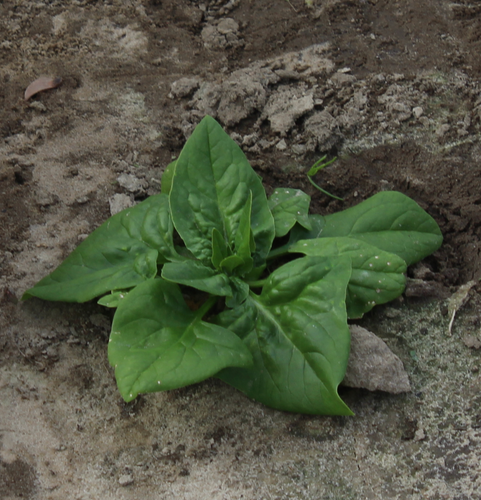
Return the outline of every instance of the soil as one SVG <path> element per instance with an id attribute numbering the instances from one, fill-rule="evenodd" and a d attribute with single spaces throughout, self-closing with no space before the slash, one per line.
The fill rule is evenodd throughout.
<path id="1" fill-rule="evenodd" d="M 481 60 L 481 6 L 464 0 L 409 0 L 402 2 L 382 0 L 182 0 L 36 1 L 5 0 L 0 7 L 0 499 L 290 499 L 481 499 L 481 377 L 480 373 L 481 307 L 478 281 L 481 277 Z M 128 205 L 157 192 L 164 167 L 177 155 L 194 126 L 206 112 L 217 118 L 244 150 L 269 191 L 277 186 L 299 187 L 312 196 L 311 212 L 330 213 L 355 204 L 380 190 L 395 189 L 412 197 L 437 220 L 446 239 L 439 251 L 409 271 L 410 285 L 402 299 L 374 311 L 359 322 L 380 336 L 404 362 L 414 391 L 398 396 L 344 388 L 343 396 L 357 416 L 348 418 L 317 417 L 288 414 L 263 407 L 215 380 L 184 389 L 140 397 L 131 404 L 123 404 L 105 354 L 111 317 L 101 306 L 18 301 L 24 291 L 53 269 L 89 233 L 109 216 L 114 195 Z M 305 170 L 323 155 L 340 159 L 317 175 L 316 182 L 345 201 L 337 201 L 316 191 L 307 180 Z M 448 333 L 447 298 L 471 279 L 476 283 Z M 39 76 L 62 77 L 62 86 L 23 100 L 25 88 Z"/>

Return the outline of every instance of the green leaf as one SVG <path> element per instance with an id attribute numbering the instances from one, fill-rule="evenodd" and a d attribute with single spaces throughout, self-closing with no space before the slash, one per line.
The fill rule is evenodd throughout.
<path id="1" fill-rule="evenodd" d="M 319 238 L 321 235 L 323 228 L 325 224 L 325 217 L 319 214 L 313 214 L 309 216 L 309 221 L 311 225 L 311 229 L 307 229 L 298 224 L 293 227 L 289 235 L 289 246 L 301 240 Z"/>
<path id="2" fill-rule="evenodd" d="M 148 198 L 147 201 L 154 198 L 151 208 L 147 211 L 144 219 L 141 225 L 140 232 L 142 240 L 152 247 L 159 251 L 159 263 L 164 263 L 168 261 L 184 260 L 176 251 L 173 242 L 173 226 L 170 212 L 170 208 L 168 196 L 162 194 Z"/>
<path id="3" fill-rule="evenodd" d="M 334 162 L 337 158 L 335 157 L 329 161 L 325 162 L 327 155 L 325 155 L 316 162 L 310 169 L 307 174 L 308 179 L 313 186 L 320 191 L 325 194 L 333 198 L 338 200 L 343 201 L 344 199 L 334 195 L 330 193 L 318 185 L 313 179 L 315 175 L 319 170 L 323 169 Z"/>
<path id="4" fill-rule="evenodd" d="M 138 275 L 142 276 L 145 280 L 154 278 L 157 274 L 157 267 L 158 251 L 151 249 L 143 253 L 139 254 L 135 259 L 133 265 L 134 270 Z"/>
<path id="5" fill-rule="evenodd" d="M 260 297 L 251 293 L 243 305 L 223 313 L 216 319 L 219 324 L 236 332 L 253 355 L 254 363 L 252 367 L 240 369 L 230 368 L 222 371 L 217 376 L 253 398 L 271 407 L 288 411 L 314 414 L 347 415 L 353 414 L 337 394 L 337 387 L 344 377 L 350 348 L 350 337 L 345 306 L 346 287 L 351 273 L 350 258 L 331 259 L 312 257 L 305 257 L 289 263 L 276 270 L 268 279 Z"/>
<path id="6" fill-rule="evenodd" d="M 243 277 L 244 280 L 248 282 L 254 281 L 258 281 L 264 273 L 266 268 L 266 267 L 265 263 L 264 265 L 252 269 L 247 275 Z"/>
<path id="7" fill-rule="evenodd" d="M 212 264 L 216 269 L 220 269 L 221 263 L 224 259 L 228 257 L 230 252 L 221 233 L 215 228 L 213 228 L 212 235 L 212 256 L 211 260 Z"/>
<path id="8" fill-rule="evenodd" d="M 379 249 L 360 240 L 344 237 L 337 237 L 333 238 L 320 238 L 308 240 L 302 240 L 288 248 L 291 253 L 302 253 L 309 256 L 324 257 L 335 257 L 339 256 L 350 257 L 352 264 L 352 272 L 347 290 L 346 300 L 348 317 L 353 318 L 358 318 L 378 304 L 382 304 L 390 301 L 401 295 L 404 290 L 406 278 L 404 274 L 407 267 L 403 259 L 394 254 Z"/>
<path id="9" fill-rule="evenodd" d="M 173 226 L 170 220 L 168 200 L 167 195 L 159 194 L 148 199 L 111 217 L 78 246 L 56 270 L 25 292 L 23 300 L 33 296 L 47 300 L 73 302 L 84 302 L 111 291 L 129 288 L 155 276 L 157 271 L 157 265 L 170 259 L 181 258 L 176 254 L 172 241 Z"/>
<path id="10" fill-rule="evenodd" d="M 243 210 L 252 191 L 252 212 L 251 225 L 256 247 L 253 257 L 257 265 L 262 265 L 269 251 L 274 237 L 274 222 L 268 206 L 264 189 L 257 175 L 251 167 L 242 151 L 213 118 L 206 116 L 196 128 L 184 147 L 177 161 L 170 196 L 170 204 L 174 226 L 194 256 L 205 263 L 210 262 L 212 255 L 212 232 L 215 227 L 224 238 L 227 247 L 234 248 L 235 237 Z"/>
<path id="11" fill-rule="evenodd" d="M 174 160 L 166 167 L 162 175 L 161 180 L 161 193 L 164 194 L 169 195 L 171 190 L 173 177 L 175 170 L 177 160 Z"/>
<path id="12" fill-rule="evenodd" d="M 297 230 L 296 237 L 303 239 L 314 237 L 330 237 L 347 236 L 361 240 L 388 252 L 393 253 L 401 257 L 409 266 L 429 255 L 439 248 L 442 243 L 442 236 L 439 228 L 434 219 L 425 212 L 416 202 L 401 193 L 392 191 L 384 191 L 377 194 L 357 205 L 348 209 L 316 220 L 317 226 L 311 234 L 300 235 L 301 230 Z"/>
<path id="13" fill-rule="evenodd" d="M 214 295 L 223 296 L 228 296 L 232 294 L 230 283 L 228 276 L 218 271 L 204 265 L 200 262 L 187 260 L 179 263 L 168 263 L 163 266 L 162 273 L 162 278 L 168 281 L 192 287 Z"/>
<path id="14" fill-rule="evenodd" d="M 281 237 L 286 235 L 297 222 L 307 230 L 313 229 L 309 220 L 308 213 L 310 202 L 310 197 L 301 190 L 285 188 L 276 188 L 268 201 L 270 209 L 274 218 L 276 237 Z"/>
<path id="15" fill-rule="evenodd" d="M 226 299 L 226 306 L 230 308 L 236 307 L 244 302 L 248 296 L 250 290 L 248 284 L 239 278 L 234 276 L 230 278 L 230 282 L 232 293 Z"/>
<path id="16" fill-rule="evenodd" d="M 253 238 L 251 227 L 252 194 L 250 191 L 247 201 L 242 210 L 238 228 L 235 234 L 235 254 L 244 259 L 250 259 L 255 249 L 255 242 Z"/>
<path id="17" fill-rule="evenodd" d="M 307 174 L 310 178 L 316 174 L 321 170 L 333 163 L 337 160 L 337 156 L 328 161 L 324 161 L 327 157 L 327 155 L 325 155 L 316 162 L 310 169 Z"/>
<path id="18" fill-rule="evenodd" d="M 241 266 L 243 266 L 245 263 L 244 259 L 243 259 L 237 255 L 231 255 L 226 258 L 221 262 L 220 267 L 223 270 L 229 274 L 232 274 L 235 270 Z"/>
<path id="19" fill-rule="evenodd" d="M 131 291 L 125 299 L 121 301 L 114 317 L 108 351 L 109 362 L 115 369 L 115 375 L 120 392 L 125 401 L 131 401 L 140 393 L 163 391 L 183 387 L 206 379 L 226 367 L 234 366 L 241 367 L 249 366 L 252 362 L 252 358 L 248 350 L 234 333 L 219 326 L 202 321 L 203 309 L 193 313 L 185 303 L 178 286 L 160 279 L 155 279 L 141 284 Z"/>
<path id="20" fill-rule="evenodd" d="M 110 308 L 117 308 L 121 300 L 122 300 L 128 295 L 129 291 L 118 291 L 104 296 L 100 298 L 97 302 L 99 305 Z"/>

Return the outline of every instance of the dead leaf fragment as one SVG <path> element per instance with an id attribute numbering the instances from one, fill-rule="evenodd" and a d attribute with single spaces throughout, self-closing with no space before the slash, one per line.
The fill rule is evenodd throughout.
<path id="1" fill-rule="evenodd" d="M 42 91 L 55 88 L 61 84 L 62 80 L 61 78 L 40 77 L 28 86 L 25 92 L 24 98 L 26 101 L 36 94 Z"/>
<path id="2" fill-rule="evenodd" d="M 457 311 L 462 308 L 467 301 L 469 297 L 469 293 L 471 289 L 475 284 L 475 281 L 470 281 L 460 287 L 451 297 L 448 301 L 448 314 L 451 319 L 448 327 L 448 331 L 449 335 L 451 335 L 454 319 Z"/>

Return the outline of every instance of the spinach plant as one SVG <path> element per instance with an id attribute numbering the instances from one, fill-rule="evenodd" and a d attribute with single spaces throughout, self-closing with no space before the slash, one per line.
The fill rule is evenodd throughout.
<path id="1" fill-rule="evenodd" d="M 404 291 L 406 266 L 426 257 L 441 245 L 442 237 L 436 222 L 411 199 L 398 192 L 381 192 L 356 206 L 330 216 L 308 215 L 310 197 L 298 189 L 276 188 L 268 199 L 260 179 L 238 146 L 209 115 L 196 127 L 177 160 L 166 169 L 162 179 L 162 192 L 111 217 L 78 246 L 59 267 L 24 294 L 24 298 L 35 297 L 57 301 L 85 302 L 100 296 L 99 303 L 115 309 L 107 356 L 114 369 L 118 387 L 125 401 L 132 401 L 138 394 L 179 388 L 214 376 L 234 386 L 252 398 L 277 409 L 314 414 L 352 415 L 336 391 L 344 376 L 351 344 L 347 319 L 360 317 L 374 306 L 392 300 Z M 187 305 L 186 296 L 204 297 L 194 308 Z"/>

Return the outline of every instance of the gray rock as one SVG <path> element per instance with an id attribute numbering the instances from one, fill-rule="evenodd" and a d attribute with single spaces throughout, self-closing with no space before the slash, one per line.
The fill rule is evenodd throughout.
<path id="1" fill-rule="evenodd" d="M 231 33 L 237 33 L 239 29 L 239 25 L 238 24 L 234 19 L 230 18 L 226 18 L 221 20 L 217 26 L 219 33 L 223 35 L 227 35 Z"/>
<path id="2" fill-rule="evenodd" d="M 246 72 L 242 70 L 236 73 L 226 82 L 222 86 L 222 91 L 217 112 L 220 119 L 227 125 L 238 123 L 256 110 L 262 108 L 266 101 L 266 91 L 261 83 Z"/>
<path id="3" fill-rule="evenodd" d="M 256 112 L 260 112 L 273 123 L 273 130 L 284 133 L 291 128 L 298 117 L 313 109 L 315 103 L 312 93 L 303 92 L 302 89 L 284 86 L 284 92 L 279 88 L 272 93 L 272 87 L 282 78 L 289 78 L 293 80 L 308 80 L 327 75 L 335 66 L 327 56 L 329 44 L 319 44 L 307 48 L 299 52 L 291 52 L 272 59 L 257 61 L 245 68 L 236 71 L 221 83 L 203 82 L 190 103 L 192 110 L 185 115 L 186 121 L 198 122 L 198 115 L 208 114 L 218 119 L 226 126 L 232 126 Z M 202 33 L 204 43 L 217 33 L 222 36 L 216 26 L 206 26 Z M 218 24 L 225 31 L 231 24 Z"/>
<path id="4" fill-rule="evenodd" d="M 205 49 L 223 49 L 236 47 L 244 45 L 243 41 L 239 36 L 239 25 L 233 18 L 223 18 L 216 27 L 215 25 L 209 24 L 202 29 L 201 36 Z"/>
<path id="5" fill-rule="evenodd" d="M 342 384 L 349 387 L 362 388 L 372 391 L 378 390 L 396 394 L 410 391 L 411 387 L 408 376 L 401 361 L 380 338 L 362 327 L 355 325 L 351 325 L 351 352 L 345 377 Z"/>
<path id="6" fill-rule="evenodd" d="M 196 78 L 181 78 L 171 84 L 171 94 L 173 97 L 180 98 L 186 97 L 193 93 L 199 86 L 199 80 Z"/>
<path id="7" fill-rule="evenodd" d="M 120 194 L 118 193 L 114 195 L 109 199 L 110 212 L 112 216 L 118 213 L 127 208 L 130 208 L 133 204 L 131 196 L 124 194 Z"/>
<path id="8" fill-rule="evenodd" d="M 42 187 L 38 187 L 35 192 L 35 202 L 41 207 L 46 207 L 57 204 L 59 200 L 58 197 L 54 194 L 48 191 Z"/>
<path id="9" fill-rule="evenodd" d="M 142 193 L 148 187 L 148 183 L 144 180 L 140 179 L 133 174 L 129 174 L 123 173 L 117 179 L 117 180 L 121 187 L 132 193 Z"/>
<path id="10" fill-rule="evenodd" d="M 450 125 L 445 123 L 445 124 L 440 125 L 436 130 L 435 133 L 438 138 L 442 138 L 450 129 Z"/>
<path id="11" fill-rule="evenodd" d="M 423 108 L 419 106 L 417 106 L 412 109 L 412 111 L 413 115 L 417 118 L 419 119 L 423 114 L 424 112 Z"/>
<path id="12" fill-rule="evenodd" d="M 84 205 L 82 204 L 88 203 L 89 199 L 89 197 L 85 195 L 86 196 L 81 196 L 75 199 L 75 203 L 79 205 Z"/>
<path id="13" fill-rule="evenodd" d="M 295 88 L 288 86 L 280 86 L 277 91 L 272 94 L 268 101 L 264 110 L 264 116 L 269 120 L 273 131 L 285 135 L 294 126 L 296 120 L 314 108 L 314 100 L 311 92 L 304 95 Z"/>
<path id="14" fill-rule="evenodd" d="M 39 101 L 34 101 L 29 104 L 29 108 L 32 108 L 38 111 L 42 112 L 46 112 L 47 110 L 46 106 L 41 102 Z"/>
<path id="15" fill-rule="evenodd" d="M 324 76 L 333 71 L 335 65 L 332 60 L 327 57 L 330 46 L 328 43 L 311 45 L 299 52 L 290 52 L 265 62 L 273 69 L 281 74 L 301 80 L 306 80 L 313 76 Z"/>
<path id="16" fill-rule="evenodd" d="M 351 85 L 356 81 L 356 77 L 353 77 L 355 76 L 340 72 L 335 72 L 330 78 L 331 82 L 336 86 L 344 86 Z"/>
<path id="17" fill-rule="evenodd" d="M 119 481 L 120 486 L 125 487 L 130 485 L 133 484 L 134 480 L 133 476 L 130 474 L 124 474 L 120 476 L 118 481 Z"/>
<path id="18" fill-rule="evenodd" d="M 304 127 L 306 134 L 314 139 L 316 144 L 322 152 L 328 150 L 334 146 L 338 140 L 338 134 L 336 134 L 338 127 L 336 121 L 330 113 L 324 110 L 315 113 L 305 121 Z"/>
<path id="19" fill-rule="evenodd" d="M 218 46 L 217 38 L 218 36 L 218 32 L 215 26 L 211 25 L 206 25 L 203 29 L 201 33 L 201 37 L 204 44 L 205 48 L 209 49 Z"/>
<path id="20" fill-rule="evenodd" d="M 263 108 L 266 102 L 266 88 L 268 84 L 276 82 L 278 78 L 269 68 L 249 68 L 236 71 L 225 81 L 221 84 L 211 83 L 204 83 L 195 94 L 192 105 L 205 114 L 209 114 L 220 119 L 225 126 L 233 126 L 254 112 Z"/>

